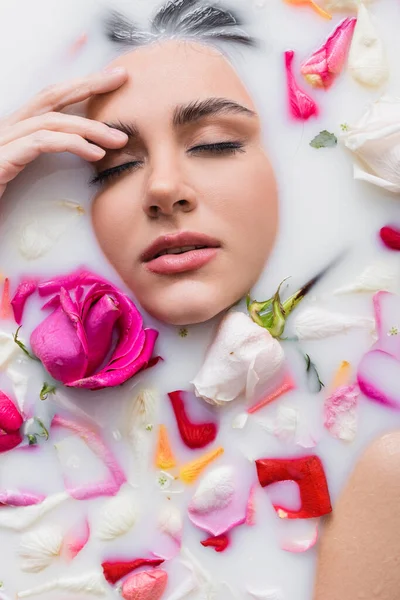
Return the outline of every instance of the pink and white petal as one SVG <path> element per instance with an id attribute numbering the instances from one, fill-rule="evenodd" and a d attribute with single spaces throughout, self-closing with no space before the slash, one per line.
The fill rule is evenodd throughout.
<path id="1" fill-rule="evenodd" d="M 373 348 L 382 350 L 392 355 L 400 361 L 400 296 L 382 290 L 374 295 L 373 302 L 378 336 L 378 340 Z"/>
<path id="2" fill-rule="evenodd" d="M 68 531 L 64 537 L 62 544 L 61 553 L 67 561 L 73 560 L 86 545 L 90 536 L 90 527 L 87 517 L 83 521 L 76 524 Z"/>
<path id="3" fill-rule="evenodd" d="M 305 552 L 313 547 L 316 543 L 318 539 L 318 528 L 319 520 L 315 519 L 312 523 L 310 519 L 307 523 L 311 525 L 308 532 L 304 535 L 298 536 L 294 536 L 291 538 L 287 538 L 283 541 L 281 546 L 284 551 L 295 553 L 301 553 Z"/>
<path id="4" fill-rule="evenodd" d="M 373 350 L 364 355 L 359 365 L 357 375 L 358 384 L 361 392 L 367 397 L 379 403 L 392 408 L 400 409 L 400 391 L 398 383 L 400 376 L 400 361 L 391 355 L 381 350 Z"/>

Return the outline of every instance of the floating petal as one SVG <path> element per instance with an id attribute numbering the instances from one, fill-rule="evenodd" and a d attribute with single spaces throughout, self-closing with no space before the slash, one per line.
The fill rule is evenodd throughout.
<path id="1" fill-rule="evenodd" d="M 62 553 L 66 560 L 73 560 L 81 551 L 86 545 L 90 536 L 90 528 L 88 520 L 85 517 L 83 523 L 79 523 L 69 530 L 64 537 L 62 545 Z"/>
<path id="2" fill-rule="evenodd" d="M 106 541 L 112 540 L 130 531 L 135 524 L 137 520 L 139 512 L 136 493 L 127 483 L 125 486 L 121 488 L 118 494 L 112 498 L 108 499 L 104 504 L 96 520 L 97 524 L 94 528 L 95 535 L 100 539 Z"/>
<path id="3" fill-rule="evenodd" d="M 106 561 L 102 563 L 103 572 L 105 578 L 109 583 L 114 584 L 124 577 L 138 568 L 147 567 L 157 567 L 163 563 L 164 559 L 147 559 L 140 558 L 129 561 Z"/>
<path id="4" fill-rule="evenodd" d="M 388 353 L 381 350 L 373 350 L 364 355 L 358 367 L 357 379 L 360 390 L 365 396 L 379 403 L 392 408 L 400 409 L 400 393 L 398 383 L 400 375 L 400 361 Z"/>
<path id="5" fill-rule="evenodd" d="M 109 591 L 104 584 L 103 575 L 99 572 L 95 571 L 90 573 L 79 576 L 69 577 L 61 577 L 49 582 L 27 590 L 22 591 L 17 593 L 17 598 L 24 598 L 41 594 L 52 591 L 63 591 L 71 593 L 83 593 L 100 596 L 105 594 Z"/>
<path id="6" fill-rule="evenodd" d="M 180 468 L 179 475 L 181 480 L 185 483 L 190 484 L 194 483 L 207 467 L 211 463 L 224 453 L 224 449 L 221 447 L 219 447 L 214 450 L 208 452 L 201 457 L 190 462 L 184 465 Z"/>
<path id="7" fill-rule="evenodd" d="M 274 401 L 281 396 L 295 389 L 296 385 L 294 381 L 289 373 L 285 373 L 283 381 L 280 381 L 277 387 L 271 392 L 270 392 L 254 405 L 247 409 L 248 414 L 253 414 L 262 408 L 268 405 Z"/>
<path id="8" fill-rule="evenodd" d="M 49 512 L 70 498 L 69 494 L 65 492 L 61 492 L 47 497 L 40 503 L 30 506 L 25 506 L 2 508 L 0 512 L 0 528 L 10 529 L 16 531 L 21 531 L 31 526 Z"/>
<path id="9" fill-rule="evenodd" d="M 382 40 L 375 26 L 370 13 L 361 0 L 358 5 L 358 11 L 357 22 L 354 33 L 349 55 L 348 68 L 351 74 L 356 80 L 362 84 L 373 87 L 377 87 L 383 84 L 389 78 L 389 66 L 384 45 Z"/>
<path id="10" fill-rule="evenodd" d="M 357 384 L 338 387 L 334 392 L 329 395 L 324 404 L 324 425 L 333 437 L 345 441 L 350 442 L 354 440 L 357 432 L 357 407 L 359 394 L 360 392 Z"/>
<path id="11" fill-rule="evenodd" d="M 53 525 L 51 525 L 28 533 L 23 536 L 20 543 L 18 554 L 22 559 L 21 570 L 26 572 L 37 573 L 45 569 L 60 555 L 63 539 L 62 531 Z"/>
<path id="12" fill-rule="evenodd" d="M 141 572 L 128 577 L 124 582 L 122 586 L 121 594 L 124 600 L 160 600 L 166 588 L 168 580 L 168 574 L 159 568 L 158 570 Z"/>
<path id="13" fill-rule="evenodd" d="M 308 119 L 312 116 L 318 116 L 318 107 L 311 97 L 299 88 L 292 71 L 292 64 L 294 57 L 294 51 L 285 51 L 285 60 L 287 84 L 287 91 L 289 110 L 290 113 L 293 118 L 304 121 Z"/>
<path id="14" fill-rule="evenodd" d="M 312 548 L 316 544 L 318 537 L 318 520 L 316 520 L 313 526 L 308 535 L 300 538 L 289 539 L 284 541 L 282 545 L 282 549 L 289 552 L 296 553 L 302 553 Z"/>
<path id="15" fill-rule="evenodd" d="M 247 590 L 250 595 L 258 600 L 284 600 L 284 596 L 282 590 L 275 588 L 272 588 L 260 591 Z"/>
<path id="16" fill-rule="evenodd" d="M 320 48 L 314 52 L 310 58 L 301 65 L 301 72 L 307 81 L 314 87 L 320 87 L 329 88 L 332 84 L 335 78 L 340 74 L 344 67 L 356 24 L 356 18 L 346 18 L 336 27 L 334 31 Z"/>
<path id="17" fill-rule="evenodd" d="M 175 391 L 168 394 L 172 405 L 181 437 L 186 446 L 192 449 L 202 448 L 214 441 L 217 434 L 217 428 L 214 422 L 195 423 L 191 422 L 187 414 L 184 402 L 184 396 L 185 392 L 181 391 Z"/>
<path id="18" fill-rule="evenodd" d="M 308 6 L 318 14 L 322 17 L 326 19 L 332 19 L 331 15 L 321 8 L 317 3 L 312 0 L 286 0 L 287 3 L 300 6 L 304 5 Z"/>
<path id="19" fill-rule="evenodd" d="M 159 428 L 156 456 L 156 461 L 155 463 L 157 467 L 163 470 L 167 470 L 172 468 L 176 466 L 176 460 L 172 451 L 170 443 L 167 429 L 165 425 L 160 425 Z"/>
<path id="20" fill-rule="evenodd" d="M 390 257 L 390 259 L 383 260 L 381 259 L 374 262 L 368 266 L 355 278 L 354 282 L 335 290 L 334 294 L 342 294 L 386 291 L 395 291 L 398 287 L 398 283 L 400 276 L 400 268 L 397 260 L 392 260 L 396 257 Z"/>
<path id="21" fill-rule="evenodd" d="M 170 501 L 163 506 L 158 516 L 158 526 L 159 530 L 168 535 L 177 543 L 180 544 L 182 539 L 183 524 L 182 517 L 180 510 L 174 505 Z"/>
<path id="22" fill-rule="evenodd" d="M 227 534 L 222 534 L 217 536 L 213 536 L 201 541 L 201 544 L 205 547 L 212 547 L 215 551 L 219 553 L 225 551 L 228 547 L 230 545 L 230 541 Z"/>
<path id="23" fill-rule="evenodd" d="M 323 308 L 317 307 L 311 307 L 298 314 L 294 323 L 295 334 L 299 340 L 317 340 L 336 335 L 346 333 L 354 329 L 365 329 L 371 333 L 375 331 L 375 324 L 373 319 L 356 315 L 350 315 L 332 312 Z"/>

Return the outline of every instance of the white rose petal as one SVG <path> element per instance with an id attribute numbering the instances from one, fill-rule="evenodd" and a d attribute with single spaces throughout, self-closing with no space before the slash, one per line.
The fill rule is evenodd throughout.
<path id="1" fill-rule="evenodd" d="M 357 22 L 355 28 L 348 59 L 348 67 L 353 77 L 361 83 L 369 86 L 376 87 L 382 84 L 389 76 L 389 67 L 383 42 L 379 35 L 373 22 L 370 13 L 361 1 L 358 10 Z"/>
<path id="2" fill-rule="evenodd" d="M 264 385 L 278 372 L 284 362 L 284 354 L 280 344 L 269 332 L 252 321 L 250 317 L 243 313 L 237 312 L 230 312 L 223 319 L 201 369 L 192 382 L 197 396 L 212 404 L 221 405 L 234 400 L 243 394 L 250 400 L 257 384 Z"/>
<path id="3" fill-rule="evenodd" d="M 248 413 L 239 413 L 239 414 L 235 416 L 232 422 L 232 428 L 235 429 L 243 429 L 247 423 L 249 417 Z"/>
<path id="4" fill-rule="evenodd" d="M 399 286 L 400 276 L 400 265 L 397 259 L 393 260 L 389 259 L 383 260 L 377 260 L 367 267 L 357 276 L 353 282 L 334 291 L 336 295 L 342 294 L 355 293 L 386 291 L 396 291 Z"/>
<path id="5" fill-rule="evenodd" d="M 294 324 L 294 328 L 296 336 L 300 340 L 316 340 L 339 334 L 346 333 L 353 329 L 366 329 L 372 333 L 375 327 L 375 323 L 373 319 L 366 317 L 362 317 L 355 315 L 349 315 L 338 313 L 334 313 L 322 308 L 316 307 L 311 307 L 298 314 Z"/>
<path id="6" fill-rule="evenodd" d="M 129 484 L 125 484 L 120 490 L 117 495 L 109 499 L 104 503 L 96 521 L 94 529 L 95 536 L 104 541 L 110 541 L 128 532 L 133 527 L 137 520 L 139 512 L 137 502 L 137 495 Z"/>
<path id="7" fill-rule="evenodd" d="M 299 411 L 291 407 L 281 405 L 278 407 L 275 418 L 271 419 L 257 417 L 256 421 L 264 430 L 280 439 L 280 440 L 287 441 L 294 438 L 297 430 L 297 426 L 299 419 Z"/>
<path id="8" fill-rule="evenodd" d="M 217 468 L 210 472 L 202 479 L 190 504 L 190 511 L 199 514 L 205 514 L 213 510 L 219 510 L 228 506 L 232 501 L 235 491 L 234 469 L 230 466 L 223 466 Z"/>
<path id="9" fill-rule="evenodd" d="M 130 447 L 133 454 L 130 480 L 137 482 L 146 470 L 152 453 L 156 438 L 155 436 L 159 405 L 159 395 L 155 390 L 149 389 L 142 389 L 136 394 L 131 403 L 128 412 L 126 420 L 126 432 Z"/>
<path id="10" fill-rule="evenodd" d="M 277 588 L 265 589 L 267 590 L 258 591 L 248 590 L 248 593 L 254 598 L 261 600 L 284 600 L 284 596 L 282 591 Z"/>
<path id="11" fill-rule="evenodd" d="M 79 576 L 71 577 L 62 577 L 57 579 L 30 589 L 25 590 L 17 593 L 17 598 L 24 598 L 55 590 L 66 591 L 72 593 L 85 593 L 95 595 L 105 595 L 109 589 L 105 586 L 103 573 L 95 571 L 90 573 Z"/>
<path id="12" fill-rule="evenodd" d="M 22 537 L 18 553 L 22 559 L 21 570 L 28 572 L 37 573 L 48 567 L 60 553 L 63 541 L 63 534 L 60 529 L 52 525 L 27 533 Z"/>
<path id="13" fill-rule="evenodd" d="M 357 161 L 354 166 L 354 178 L 366 181 L 395 193 L 400 193 L 400 98 L 385 97 L 373 103 L 356 125 L 349 128 L 341 137 L 344 144 L 354 154 Z"/>
<path id="14" fill-rule="evenodd" d="M 322 3 L 323 7 L 327 10 L 334 11 L 356 11 L 359 6 L 360 0 L 323 0 Z M 366 3 L 372 0 L 364 0 Z"/>
<path id="15" fill-rule="evenodd" d="M 4 369 L 10 361 L 17 353 L 22 351 L 15 342 L 12 334 L 0 332 L 0 369 Z"/>
<path id="16" fill-rule="evenodd" d="M 25 373 L 20 371 L 16 368 L 10 365 L 5 372 L 11 381 L 14 394 L 17 401 L 18 406 L 21 412 L 24 412 L 25 401 L 28 390 L 28 378 Z"/>
<path id="17" fill-rule="evenodd" d="M 162 532 L 167 534 L 173 539 L 179 543 L 180 543 L 182 537 L 183 523 L 181 513 L 178 508 L 169 502 L 162 507 L 158 517 L 158 527 Z"/>

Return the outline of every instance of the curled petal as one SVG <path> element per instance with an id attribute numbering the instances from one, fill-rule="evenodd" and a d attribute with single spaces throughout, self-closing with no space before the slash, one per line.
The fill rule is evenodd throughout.
<path id="1" fill-rule="evenodd" d="M 146 567 L 159 567 L 164 561 L 164 559 L 149 559 L 140 558 L 129 561 L 106 561 L 102 563 L 103 572 L 105 578 L 110 584 L 114 584 L 127 575 L 139 568 Z"/>
<path id="2" fill-rule="evenodd" d="M 33 573 L 38 573 L 46 568 L 60 555 L 63 538 L 61 531 L 53 526 L 47 526 L 26 534 L 22 537 L 18 553 L 22 559 L 21 570 Z"/>
<path id="3" fill-rule="evenodd" d="M 340 74 L 344 67 L 351 42 L 356 22 L 356 18 L 346 18 L 338 25 L 322 46 L 316 51 L 312 55 L 309 59 L 302 64 L 301 68 L 301 72 L 307 81 L 313 86 L 327 88 L 331 86 L 335 78 Z"/>
<path id="4" fill-rule="evenodd" d="M 68 275 L 63 275 L 43 282 L 38 285 L 38 289 L 40 296 L 44 297 L 55 294 L 60 292 L 61 288 L 68 290 L 75 288 L 81 285 L 95 284 L 100 282 L 109 283 L 96 274 L 93 273 L 84 268 L 81 268 Z"/>
<path id="5" fill-rule="evenodd" d="M 106 594 L 108 590 L 104 584 L 102 574 L 94 570 L 93 572 L 78 576 L 68 577 L 61 577 L 33 588 L 22 591 L 17 593 L 17 598 L 25 598 L 45 593 L 51 591 L 60 591 L 78 594 L 81 593 L 85 593 L 99 596 Z"/>
<path id="6" fill-rule="evenodd" d="M 17 447 L 23 440 L 22 436 L 18 431 L 13 433 L 0 433 L 0 453 L 9 451 Z"/>
<path id="7" fill-rule="evenodd" d="M 219 447 L 214 450 L 208 452 L 198 459 L 196 459 L 184 465 L 180 468 L 179 475 L 181 480 L 185 483 L 190 484 L 194 483 L 207 467 L 210 464 L 215 460 L 221 455 L 223 454 L 224 450 L 222 447 Z"/>
<path id="8" fill-rule="evenodd" d="M 155 463 L 157 467 L 163 470 L 167 470 L 172 468 L 176 466 L 176 462 L 170 443 L 167 429 L 165 425 L 160 425 L 159 430 L 157 446 Z"/>
<path id="9" fill-rule="evenodd" d="M 191 422 L 187 414 L 183 398 L 185 392 L 181 391 L 176 391 L 168 394 L 172 405 L 181 437 L 186 446 L 192 449 L 202 448 L 214 441 L 217 434 L 217 428 L 214 422 L 196 423 Z"/>
<path id="10" fill-rule="evenodd" d="M 332 511 L 330 500 L 328 487 L 324 470 L 320 459 L 314 455 L 297 458 L 291 458 L 285 459 L 271 458 L 256 460 L 257 473 L 261 486 L 264 487 L 282 481 L 295 481 L 298 485 L 302 504 L 300 510 L 296 511 L 291 511 L 279 506 L 273 506 L 280 517 L 292 519 L 308 519 L 322 516 Z"/>
<path id="11" fill-rule="evenodd" d="M 164 570 L 159 569 L 150 572 L 146 571 L 134 574 L 128 577 L 124 582 L 122 586 L 121 594 L 124 600 L 160 600 L 166 588 L 168 580 L 168 575 Z"/>
<path id="12" fill-rule="evenodd" d="M 28 298 L 36 291 L 37 287 L 37 282 L 34 280 L 25 280 L 20 283 L 11 301 L 11 305 L 13 310 L 15 322 L 19 325 L 21 325 L 25 304 Z"/>
<path id="13" fill-rule="evenodd" d="M 219 553 L 225 551 L 228 547 L 230 543 L 229 537 L 225 533 L 217 536 L 213 536 L 201 541 L 201 544 L 205 547 L 212 547 L 215 551 Z"/>
<path id="14" fill-rule="evenodd" d="M 296 385 L 293 379 L 289 373 L 285 373 L 283 381 L 280 381 L 278 386 L 271 392 L 270 392 L 254 405 L 247 409 L 248 414 L 253 414 L 262 408 L 268 405 L 275 400 L 281 396 L 295 389 Z"/>
<path id="15" fill-rule="evenodd" d="M 312 116 L 318 116 L 318 107 L 311 97 L 299 88 L 292 71 L 292 64 L 294 57 L 294 51 L 285 51 L 285 60 L 287 84 L 287 92 L 290 115 L 294 118 L 298 120 L 304 121 L 308 119 Z"/>
<path id="16" fill-rule="evenodd" d="M 400 274 L 400 269 L 397 260 L 393 260 L 394 256 L 389 258 L 377 260 L 369 265 L 356 277 L 354 281 L 346 285 L 335 290 L 334 294 L 365 293 L 383 291 L 396 291 Z"/>
<path id="17" fill-rule="evenodd" d="M 94 373 L 97 368 L 101 366 L 108 354 L 111 347 L 114 327 L 116 322 L 120 315 L 119 307 L 111 296 L 104 295 L 91 307 L 83 323 L 84 329 L 86 333 L 89 352 L 89 358 L 86 373 L 90 374 Z"/>

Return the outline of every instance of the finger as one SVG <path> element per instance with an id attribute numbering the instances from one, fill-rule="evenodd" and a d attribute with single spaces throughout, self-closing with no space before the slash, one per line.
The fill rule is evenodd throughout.
<path id="1" fill-rule="evenodd" d="M 35 132 L 42 130 L 56 131 L 66 133 L 74 133 L 103 147 L 114 149 L 119 148 L 125 145 L 128 139 L 127 135 L 100 122 L 82 117 L 55 112 L 51 112 L 43 115 L 29 118 L 7 127 L 0 130 L 0 147 L 20 138 L 25 137 Z"/>
<path id="2" fill-rule="evenodd" d="M 53 111 L 59 111 L 69 105 L 84 101 L 93 95 L 107 93 L 119 88 L 127 79 L 128 75 L 126 69 L 122 67 L 116 67 L 116 68 L 100 72 L 85 78 L 78 79 L 65 83 L 65 82 L 47 87 L 38 94 L 28 103 L 5 119 L 1 125 L 11 125 L 25 119 Z"/>
<path id="3" fill-rule="evenodd" d="M 32 134 L 24 138 L 20 138 L 0 148 L 0 185 L 6 184 L 17 176 L 20 171 L 28 164 L 44 153 L 55 153 L 70 152 L 88 161 L 96 161 L 101 159 L 105 153 L 103 149 L 88 142 L 78 135 L 43 130 Z"/>

